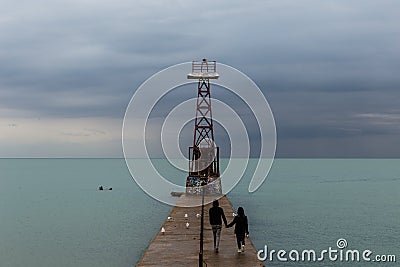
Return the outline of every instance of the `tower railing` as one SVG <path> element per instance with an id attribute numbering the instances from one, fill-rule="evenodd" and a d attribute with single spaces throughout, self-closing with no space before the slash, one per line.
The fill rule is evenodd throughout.
<path id="1" fill-rule="evenodd" d="M 216 73 L 216 61 L 208 61 L 202 60 L 204 61 L 192 61 L 192 73 Z"/>

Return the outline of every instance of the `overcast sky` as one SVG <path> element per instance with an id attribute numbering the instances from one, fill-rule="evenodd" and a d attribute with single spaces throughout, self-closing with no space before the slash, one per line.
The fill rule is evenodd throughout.
<path id="1" fill-rule="evenodd" d="M 400 0 L 323 0 L 201 1 L 160 1 L 44 0 L 0 0 L 0 157 L 122 157 L 121 136 L 122 119 L 129 101 L 138 86 L 153 74 L 171 65 L 205 57 L 234 67 L 244 72 L 260 87 L 272 108 L 277 128 L 277 157 L 400 157 L 400 15 Z"/>

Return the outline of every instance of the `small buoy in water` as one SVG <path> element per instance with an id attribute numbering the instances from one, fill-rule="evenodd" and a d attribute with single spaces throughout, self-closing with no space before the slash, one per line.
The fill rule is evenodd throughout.
<path id="1" fill-rule="evenodd" d="M 186 212 L 184 216 L 186 218 L 188 218 L 188 214 Z"/>
<path id="2" fill-rule="evenodd" d="M 196 214 L 196 217 L 199 218 L 202 216 L 200 214 Z"/>
<path id="3" fill-rule="evenodd" d="M 165 234 L 165 228 L 163 226 L 161 229 L 161 233 L 164 234 Z"/>
<path id="4" fill-rule="evenodd" d="M 103 190 L 103 186 L 99 186 L 98 190 Z"/>
<path id="5" fill-rule="evenodd" d="M 189 228 L 189 224 L 190 225 L 188 221 L 186 224 L 186 228 Z"/>

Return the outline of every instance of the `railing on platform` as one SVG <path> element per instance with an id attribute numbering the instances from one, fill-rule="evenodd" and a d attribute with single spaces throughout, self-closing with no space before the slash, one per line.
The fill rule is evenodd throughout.
<path id="1" fill-rule="evenodd" d="M 201 61 L 192 61 L 192 73 L 216 73 L 216 61 L 208 61 L 205 60 Z"/>

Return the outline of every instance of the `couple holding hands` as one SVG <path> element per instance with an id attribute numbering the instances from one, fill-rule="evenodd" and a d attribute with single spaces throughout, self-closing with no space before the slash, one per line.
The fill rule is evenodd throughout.
<path id="1" fill-rule="evenodd" d="M 235 230 L 234 232 L 236 236 L 238 249 L 238 253 L 244 252 L 245 242 L 245 236 L 249 234 L 248 229 L 248 225 L 247 216 L 245 216 L 243 207 L 239 207 L 233 221 L 228 224 L 223 210 L 219 205 L 218 200 L 214 200 L 212 206 L 209 211 L 209 220 L 212 227 L 213 234 L 214 240 L 214 250 L 217 254 L 219 250 L 219 245 L 222 226 L 222 219 L 227 229 L 235 225 Z"/>

